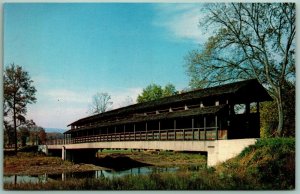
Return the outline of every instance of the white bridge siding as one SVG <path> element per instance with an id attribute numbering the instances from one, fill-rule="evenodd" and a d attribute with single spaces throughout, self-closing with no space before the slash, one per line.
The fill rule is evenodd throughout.
<path id="1" fill-rule="evenodd" d="M 249 146 L 255 144 L 257 139 L 252 138 L 250 139 L 241 139 L 225 140 L 203 141 L 137 141 L 115 142 L 102 142 L 84 143 L 76 144 L 54 145 L 47 145 L 49 152 L 53 149 L 61 149 L 63 159 L 66 159 L 66 152 L 73 150 L 91 149 L 104 149 L 108 148 L 112 149 L 116 148 L 125 149 L 156 149 L 163 150 L 186 151 L 200 151 L 207 152 L 207 166 L 213 166 L 221 162 L 223 162 L 238 155 L 244 148 Z"/>

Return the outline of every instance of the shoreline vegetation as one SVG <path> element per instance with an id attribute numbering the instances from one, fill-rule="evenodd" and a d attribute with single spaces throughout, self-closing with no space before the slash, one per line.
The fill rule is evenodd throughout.
<path id="1" fill-rule="evenodd" d="M 148 175 L 126 175 L 122 177 L 104 178 L 90 179 L 92 178 L 74 179 L 70 179 L 63 181 L 50 181 L 43 183 L 4 183 L 4 190 L 291 190 L 295 189 L 295 138 L 271 138 L 269 139 L 261 139 L 254 145 L 247 148 L 236 157 L 218 165 L 213 167 L 206 167 L 205 155 L 171 152 L 153 152 L 149 151 L 141 152 L 132 152 L 129 150 L 108 150 L 98 154 L 98 158 L 112 157 L 110 158 L 126 157 L 139 162 L 155 166 L 177 166 L 181 169 L 174 173 L 152 173 Z M 56 157 L 43 156 L 31 153 L 19 153 L 19 156 L 4 156 L 4 175 L 14 174 L 23 174 L 29 175 L 28 172 L 37 173 L 31 169 L 38 169 L 39 173 L 48 171 L 55 172 L 62 172 L 97 170 L 106 168 L 88 164 L 74 164 L 70 162 L 64 161 Z M 203 167 L 197 171 L 186 171 L 184 167 L 192 164 L 203 165 Z"/>

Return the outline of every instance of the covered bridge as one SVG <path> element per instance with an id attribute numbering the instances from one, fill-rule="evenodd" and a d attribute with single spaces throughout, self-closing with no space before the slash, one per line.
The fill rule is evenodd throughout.
<path id="1" fill-rule="evenodd" d="M 229 139 L 260 138 L 260 125 L 259 102 L 273 100 L 261 84 L 256 79 L 252 79 L 219 86 L 196 90 L 148 102 L 136 104 L 80 119 L 68 125 L 72 128 L 65 133 L 64 144 L 71 144 L 91 142 L 124 141 L 161 141 L 172 140 L 176 141 L 203 140 L 222 140 Z"/>

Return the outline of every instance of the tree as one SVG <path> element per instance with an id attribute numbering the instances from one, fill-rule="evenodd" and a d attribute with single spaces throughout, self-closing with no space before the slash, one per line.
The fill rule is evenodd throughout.
<path id="1" fill-rule="evenodd" d="M 174 95 L 178 94 L 178 92 L 173 84 L 170 83 L 166 85 L 163 90 L 163 97 L 171 96 Z"/>
<path id="2" fill-rule="evenodd" d="M 31 136 L 32 132 L 33 131 L 31 131 L 34 126 L 36 126 L 33 120 L 26 120 L 26 122 L 20 126 L 18 128 L 18 138 L 21 143 L 21 146 L 26 146 L 27 142 L 27 139 L 30 139 L 32 135 Z"/>
<path id="3" fill-rule="evenodd" d="M 47 137 L 45 130 L 46 129 L 40 128 L 40 130 L 38 134 L 39 143 L 44 144 L 46 143 Z"/>
<path id="4" fill-rule="evenodd" d="M 160 85 L 154 84 L 149 84 L 144 90 L 143 88 L 142 94 L 138 95 L 137 101 L 138 103 L 151 101 L 154 100 L 164 97 L 165 97 L 177 94 L 178 93 L 176 90 L 174 85 L 170 84 L 167 84 L 163 89 Z"/>
<path id="5" fill-rule="evenodd" d="M 45 130 L 41 127 L 34 124 L 34 125 L 29 126 L 30 137 L 30 141 L 32 145 L 37 145 L 41 142 L 45 141 L 46 139 L 46 134 L 44 134 L 45 132 Z"/>
<path id="6" fill-rule="evenodd" d="M 90 111 L 89 109 L 90 114 L 97 114 L 102 113 L 106 111 L 110 108 L 113 103 L 113 102 L 109 101 L 111 100 L 111 96 L 107 93 L 97 93 L 93 96 L 92 100 L 92 104 L 90 106 Z"/>
<path id="7" fill-rule="evenodd" d="M 4 75 L 4 117 L 6 120 L 7 126 L 11 124 L 14 132 L 14 136 L 15 152 L 17 152 L 17 128 L 26 122 L 25 116 L 27 111 L 27 104 L 31 104 L 36 102 L 35 94 L 36 90 L 32 84 L 33 82 L 29 76 L 28 72 L 24 71 L 22 67 L 17 65 L 12 64 L 5 68 Z"/>
<path id="8" fill-rule="evenodd" d="M 127 96 L 124 101 L 122 101 L 119 105 L 120 107 L 124 107 L 134 104 L 133 99 L 129 96 Z"/>
<path id="9" fill-rule="evenodd" d="M 264 85 L 276 102 L 278 117 L 278 123 L 276 133 L 280 137 L 283 133 L 284 120 L 285 116 L 284 114 L 283 89 L 286 87 L 287 83 L 295 80 L 295 35 L 296 31 L 295 22 L 295 16 L 296 12 L 294 3 L 233 3 L 229 4 L 209 4 L 208 7 L 209 12 L 206 20 L 200 23 L 205 30 L 210 29 L 215 29 L 215 34 L 210 37 L 201 50 L 192 50 L 186 57 L 187 72 L 190 77 L 190 87 L 201 87 L 251 78 L 257 78 L 260 83 Z"/>
<path id="10" fill-rule="evenodd" d="M 27 127 L 23 126 L 21 127 L 19 127 L 18 131 L 19 139 L 21 143 L 21 146 L 26 146 L 27 140 L 28 137 L 29 139 L 30 133 Z"/>
<path id="11" fill-rule="evenodd" d="M 160 86 L 156 84 L 152 84 L 148 85 L 145 89 L 144 88 L 141 95 L 138 95 L 137 100 L 138 103 L 150 101 L 158 99 L 162 97 L 163 97 L 163 91 L 161 87 L 162 86 Z"/>
<path id="12" fill-rule="evenodd" d="M 293 83 L 287 83 L 285 88 L 283 90 L 284 101 L 283 107 L 285 118 L 284 117 L 285 122 L 283 123 L 285 123 L 284 127 L 289 130 L 284 130 L 282 135 L 284 136 L 291 137 L 295 137 L 295 84 Z M 270 102 L 265 102 L 261 103 L 260 110 L 261 120 L 260 118 L 261 124 L 261 137 L 271 137 L 275 135 L 276 133 L 276 126 L 278 122 L 278 111 L 276 101 L 272 101 Z"/>

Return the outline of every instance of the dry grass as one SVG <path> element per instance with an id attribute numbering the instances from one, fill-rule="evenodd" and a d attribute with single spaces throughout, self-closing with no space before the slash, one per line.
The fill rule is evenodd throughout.
<path id="1" fill-rule="evenodd" d="M 183 153 L 177 152 L 159 151 L 161 152 L 151 151 L 143 151 L 139 152 L 137 151 L 131 152 L 127 150 L 123 151 L 125 152 L 120 151 L 116 154 L 121 154 L 130 158 L 133 160 L 143 163 L 146 163 L 151 165 L 163 167 L 172 166 L 197 165 L 201 165 L 205 166 L 206 164 L 206 157 L 202 155 L 198 154 Z M 104 157 L 108 155 L 114 155 L 117 153 L 113 151 L 111 152 L 107 151 L 104 153 L 100 153 L 99 152 L 98 157 Z"/>
<path id="2" fill-rule="evenodd" d="M 174 173 L 164 173 L 145 175 L 139 175 L 119 177 L 111 179 L 106 178 L 94 179 L 80 179 L 68 180 L 63 182 L 59 181 L 51 181 L 46 183 L 30 184 L 32 183 L 20 184 L 4 184 L 4 188 L 8 190 L 101 190 L 291 190 L 295 189 L 295 138 L 277 138 L 275 139 L 263 139 L 246 149 L 238 156 L 228 161 L 213 168 L 201 168 L 198 172 L 181 171 Z M 154 164 L 157 163 L 161 165 L 183 164 L 190 162 L 202 161 L 202 156 L 184 154 L 180 153 L 162 152 L 160 154 L 147 152 L 141 153 L 128 153 L 130 157 L 144 162 L 146 159 Z"/>
<path id="3" fill-rule="evenodd" d="M 35 153 L 23 153 L 21 152 L 16 155 L 10 156 L 4 156 L 4 175 L 32 175 L 48 173 L 49 174 L 55 174 L 65 172 L 79 171 L 98 170 L 103 169 L 103 168 L 90 165 L 78 164 L 74 164 L 68 161 L 64 161 L 57 157 L 51 157 Z"/>

